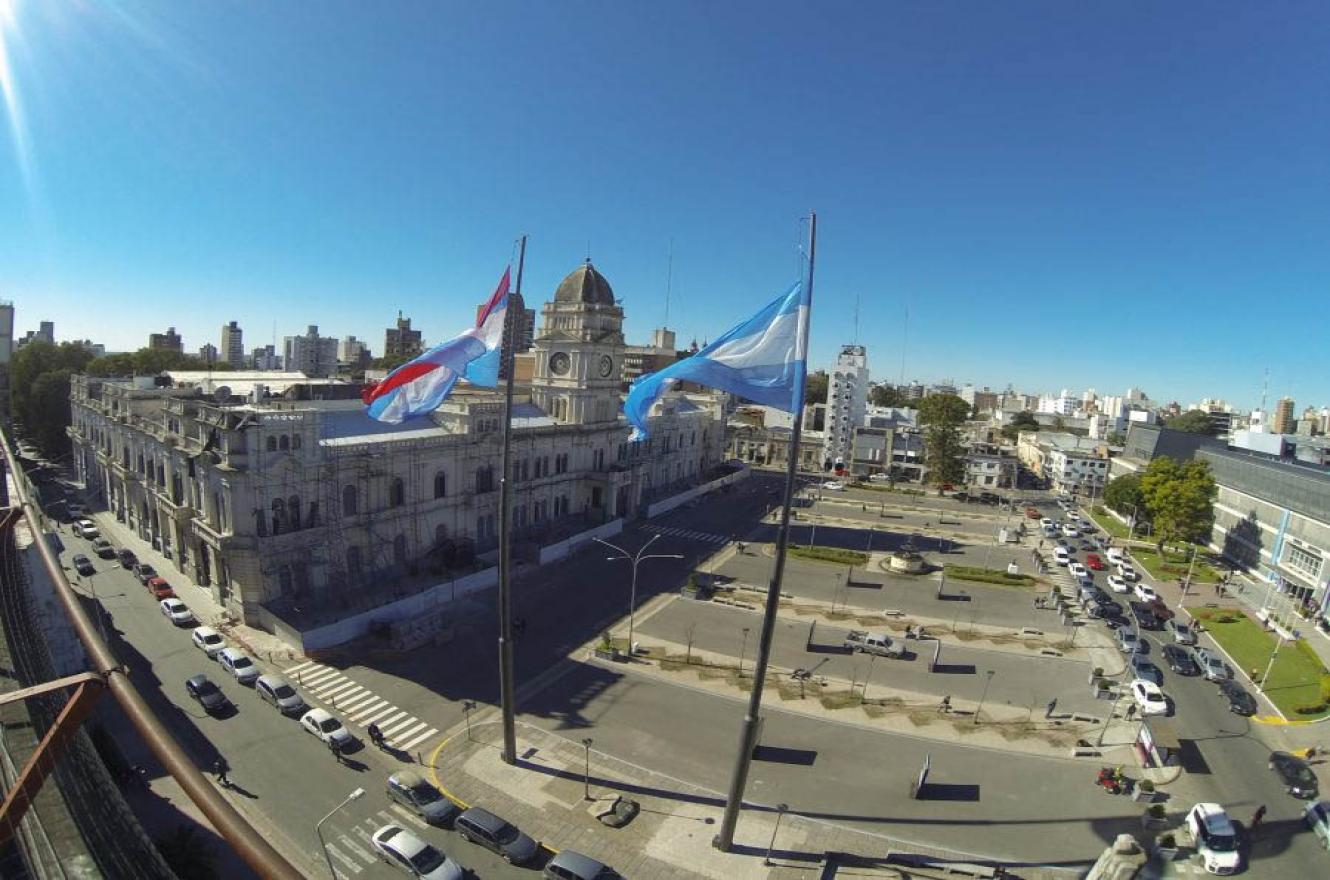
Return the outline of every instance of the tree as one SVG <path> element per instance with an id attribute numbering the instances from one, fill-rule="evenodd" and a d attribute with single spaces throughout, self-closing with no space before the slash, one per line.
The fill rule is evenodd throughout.
<path id="1" fill-rule="evenodd" d="M 1038 421 L 1030 411 L 1021 411 L 1013 416 L 1007 424 L 1000 431 L 1003 437 L 1012 442 L 1016 441 L 1020 432 L 1025 431 L 1037 431 L 1041 427 Z"/>
<path id="2" fill-rule="evenodd" d="M 1206 462 L 1195 460 L 1180 463 L 1168 457 L 1160 457 L 1151 461 L 1141 479 L 1141 490 L 1154 527 L 1157 546 L 1162 556 L 1164 543 L 1183 541 L 1198 543 L 1207 539 L 1213 526 L 1213 504 L 1217 491 L 1213 477 Z"/>
<path id="3" fill-rule="evenodd" d="M 84 346 L 65 343 L 57 346 L 42 342 L 29 343 L 12 356 L 10 371 L 13 413 L 31 439 L 49 455 L 56 455 L 67 447 L 66 428 L 70 422 L 68 391 L 70 374 L 81 371 L 93 356 Z"/>
<path id="4" fill-rule="evenodd" d="M 1207 413 L 1200 410 L 1191 410 L 1166 420 L 1163 427 L 1173 430 L 1210 435 L 1214 435 L 1214 427 Z"/>
<path id="5" fill-rule="evenodd" d="M 934 394 L 923 398 L 919 404 L 919 421 L 925 428 L 925 449 L 930 481 L 935 485 L 963 483 L 965 472 L 963 445 L 961 441 L 959 427 L 968 417 L 971 406 L 955 394 Z"/>
<path id="6" fill-rule="evenodd" d="M 210 369 L 216 373 L 231 370 L 230 364 L 214 362 L 210 365 L 195 356 L 172 350 L 143 348 L 135 352 L 103 356 L 91 361 L 86 367 L 87 374 L 97 376 L 155 375 L 168 371 L 201 371 Z"/>
<path id="7" fill-rule="evenodd" d="M 1126 437 L 1122 432 L 1111 432 L 1106 435 L 1105 441 L 1109 446 L 1121 446 L 1125 445 Z"/>
<path id="8" fill-rule="evenodd" d="M 807 375 L 805 391 L 805 403 L 811 404 L 816 403 L 826 403 L 828 395 L 829 377 L 823 370 Z"/>
<path id="9" fill-rule="evenodd" d="M 910 403 L 907 392 L 886 384 L 873 386 L 870 393 L 870 401 L 874 406 L 885 407 L 908 407 Z"/>
<path id="10" fill-rule="evenodd" d="M 1120 514 L 1134 516 L 1144 520 L 1149 514 L 1141 487 L 1141 475 L 1136 472 L 1111 480 L 1106 486 L 1103 493 L 1103 500 L 1106 506 Z"/>

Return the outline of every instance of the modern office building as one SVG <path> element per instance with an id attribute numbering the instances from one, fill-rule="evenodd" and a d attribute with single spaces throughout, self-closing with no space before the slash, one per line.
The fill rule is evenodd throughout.
<path id="1" fill-rule="evenodd" d="M 1284 434 L 1296 433 L 1296 418 L 1294 413 L 1295 401 L 1289 397 L 1283 397 L 1276 403 L 1271 429 L 1273 433 Z"/>
<path id="2" fill-rule="evenodd" d="M 242 369 L 245 364 L 245 353 L 243 343 L 243 333 L 237 321 L 231 321 L 226 325 L 222 326 L 221 337 L 220 353 L 225 362 L 235 369 Z"/>

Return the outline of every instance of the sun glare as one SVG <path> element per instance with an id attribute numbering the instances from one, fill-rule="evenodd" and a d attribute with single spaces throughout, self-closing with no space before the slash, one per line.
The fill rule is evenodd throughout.
<path id="1" fill-rule="evenodd" d="M 0 0 L 0 96 L 3 100 L 4 115 L 20 171 L 26 183 L 31 184 L 30 156 L 25 118 L 12 65 L 13 49 L 19 39 L 18 16 L 19 0 Z"/>

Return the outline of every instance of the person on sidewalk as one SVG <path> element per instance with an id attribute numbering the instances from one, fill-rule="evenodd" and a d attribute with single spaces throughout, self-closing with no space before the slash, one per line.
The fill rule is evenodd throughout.
<path id="1" fill-rule="evenodd" d="M 345 764 L 345 760 L 340 748 L 335 741 L 330 739 L 328 742 L 328 746 L 330 751 L 333 755 L 338 764 Z"/>
<path id="2" fill-rule="evenodd" d="M 1051 718 L 1056 708 L 1058 700 L 1055 698 L 1050 700 L 1046 707 L 1045 719 Z"/>
<path id="3" fill-rule="evenodd" d="M 951 714 L 951 699 L 949 695 L 945 695 L 939 705 L 938 711 L 943 714 Z"/>
<path id="4" fill-rule="evenodd" d="M 1137 710 L 1137 705 L 1134 703 L 1128 705 L 1126 714 L 1126 718 L 1128 721 L 1133 720 Z"/>
<path id="5" fill-rule="evenodd" d="M 220 786 L 224 788 L 229 788 L 231 783 L 228 777 L 229 766 L 227 761 L 223 756 L 219 755 L 213 763 L 213 771 Z"/>

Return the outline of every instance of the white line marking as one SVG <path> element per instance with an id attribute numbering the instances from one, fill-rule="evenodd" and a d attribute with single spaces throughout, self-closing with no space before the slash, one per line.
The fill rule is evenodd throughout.
<path id="1" fill-rule="evenodd" d="M 395 733 L 391 737 L 395 742 L 400 739 L 404 739 L 414 735 L 427 726 L 426 722 L 418 722 L 408 729 L 400 729 Z M 417 720 L 413 718 L 412 721 Z"/>
<path id="2" fill-rule="evenodd" d="M 315 665 L 315 661 L 307 661 L 284 670 L 283 674 L 288 675 L 311 666 Z"/>
<path id="3" fill-rule="evenodd" d="M 376 697 L 373 700 L 352 710 L 350 716 L 351 720 L 357 722 L 382 709 L 388 705 L 387 701 Z"/>
<path id="4" fill-rule="evenodd" d="M 341 674 L 335 670 L 329 669 L 322 669 L 299 677 L 299 683 L 303 686 L 308 686 L 337 679 L 344 678 Z"/>
<path id="5" fill-rule="evenodd" d="M 323 699 L 329 699 L 335 696 L 338 699 L 348 698 L 364 690 L 363 688 L 357 685 L 352 681 L 348 681 L 347 683 L 330 687 L 322 691 L 316 691 Z"/>
<path id="6" fill-rule="evenodd" d="M 402 719 L 392 719 L 392 723 L 387 723 L 381 725 L 381 729 L 386 737 L 394 734 L 394 732 L 399 732 L 411 725 L 417 723 L 417 719 L 409 715 Z"/>
<path id="7" fill-rule="evenodd" d="M 385 719 L 382 723 L 379 724 L 381 731 L 388 725 L 397 722 L 401 719 L 407 717 L 408 713 L 404 711 L 399 711 L 397 714 Z"/>
<path id="8" fill-rule="evenodd" d="M 407 742 L 401 743 L 398 747 L 405 751 L 408 751 L 418 745 L 422 742 L 427 740 L 438 733 L 438 729 L 431 729 L 426 731 L 418 736 Z"/>
<path id="9" fill-rule="evenodd" d="M 429 828 L 427 823 L 401 805 L 395 803 L 390 806 L 394 815 L 387 821 L 396 821 L 405 820 L 415 824 L 422 828 Z M 381 815 L 384 811 L 380 811 Z"/>
<path id="10" fill-rule="evenodd" d="M 327 844 L 327 850 L 333 856 L 348 870 L 353 874 L 359 874 L 362 869 L 360 865 L 348 856 L 343 853 L 335 846 L 331 844 Z"/>
<path id="11" fill-rule="evenodd" d="M 341 701 L 341 707 L 344 712 L 349 712 L 361 707 L 367 706 L 372 701 L 377 699 L 377 695 L 365 690 L 364 692 Z"/>
<path id="12" fill-rule="evenodd" d="M 385 718 L 393 712 L 398 711 L 395 705 L 388 704 L 384 710 L 376 710 L 376 714 L 369 716 L 361 716 L 361 720 L 365 723 L 377 723 L 378 720 Z"/>
<path id="13" fill-rule="evenodd" d="M 375 856 L 370 852 L 364 849 L 350 837 L 346 833 L 339 836 L 340 842 L 346 846 L 367 862 L 371 863 L 375 860 Z M 356 831 L 367 841 L 369 836 L 367 832 L 360 831 L 357 827 Z"/>
<path id="14" fill-rule="evenodd" d="M 355 682 L 345 679 L 338 681 L 326 682 L 309 690 L 313 693 L 325 699 L 333 694 L 350 688 L 355 686 Z"/>

